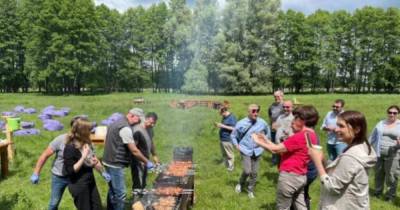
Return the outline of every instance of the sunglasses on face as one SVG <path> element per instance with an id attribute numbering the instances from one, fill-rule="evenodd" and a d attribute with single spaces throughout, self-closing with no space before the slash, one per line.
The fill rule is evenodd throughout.
<path id="1" fill-rule="evenodd" d="M 283 106 L 284 109 L 290 108 L 290 106 Z"/>
<path id="2" fill-rule="evenodd" d="M 397 112 L 388 111 L 387 113 L 390 115 L 397 115 L 399 113 Z"/>
<path id="3" fill-rule="evenodd" d="M 338 106 L 332 105 L 332 108 L 337 109 L 342 107 Z"/>
<path id="4" fill-rule="evenodd" d="M 255 114 L 253 113 L 259 113 L 260 109 L 253 109 L 252 108 L 251 113 Z"/>

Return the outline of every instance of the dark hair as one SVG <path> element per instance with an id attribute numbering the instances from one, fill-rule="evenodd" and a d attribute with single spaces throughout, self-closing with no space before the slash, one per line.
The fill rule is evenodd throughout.
<path id="1" fill-rule="evenodd" d="M 77 119 L 81 119 L 87 121 L 88 121 L 88 116 L 86 115 L 77 115 L 73 117 L 70 122 L 70 126 L 72 127 L 75 121 L 79 120 Z"/>
<path id="2" fill-rule="evenodd" d="M 342 108 L 343 106 L 344 108 L 345 103 L 346 102 L 342 99 L 339 99 L 335 100 L 335 103 L 340 103 Z"/>
<path id="3" fill-rule="evenodd" d="M 399 106 L 395 105 L 391 105 L 390 107 L 389 105 L 389 109 L 388 107 L 386 111 L 389 112 L 390 109 L 396 109 L 399 113 L 400 111 L 400 110 Z"/>
<path id="4" fill-rule="evenodd" d="M 347 125 L 350 125 L 353 130 L 354 131 L 358 129 L 359 131 L 358 133 L 354 133 L 354 138 L 353 140 L 344 151 L 345 152 L 346 151 L 353 146 L 360 144 L 362 144 L 365 142 L 368 146 L 368 154 L 372 153 L 371 152 L 371 147 L 367 139 L 367 123 L 364 115 L 361 113 L 357 111 L 346 111 L 338 115 L 338 119 L 340 119 L 344 121 Z"/>
<path id="5" fill-rule="evenodd" d="M 150 112 L 146 114 L 145 118 L 153 118 L 156 122 L 158 119 L 158 115 L 154 112 Z"/>
<path id="6" fill-rule="evenodd" d="M 316 110 L 314 106 L 310 105 L 303 105 L 305 106 L 300 106 L 295 108 L 293 112 L 293 115 L 305 121 L 306 128 L 307 127 L 316 127 L 314 126 L 318 123 L 319 117 L 318 111 Z"/>
<path id="7" fill-rule="evenodd" d="M 219 111 L 220 113 L 221 114 L 229 110 L 228 109 L 228 108 L 224 106 L 222 107 L 221 107 Z"/>

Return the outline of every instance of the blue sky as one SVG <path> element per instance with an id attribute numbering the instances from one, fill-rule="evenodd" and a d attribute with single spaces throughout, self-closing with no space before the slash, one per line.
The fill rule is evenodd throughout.
<path id="1" fill-rule="evenodd" d="M 320 9 L 331 11 L 342 9 L 349 11 L 353 11 L 358 8 L 361 8 L 368 5 L 371 6 L 386 8 L 389 7 L 400 7 L 400 0 L 281 0 L 283 10 L 291 9 L 302 12 L 306 14 L 313 13 L 315 10 Z M 117 9 L 120 11 L 124 11 L 130 7 L 134 7 L 140 5 L 147 7 L 152 4 L 168 0 L 95 0 L 96 4 L 100 4 L 103 3 L 109 7 Z M 188 4 L 193 5 L 196 0 L 187 0 Z M 219 4 L 223 6 L 225 4 L 225 0 L 218 0 Z"/>

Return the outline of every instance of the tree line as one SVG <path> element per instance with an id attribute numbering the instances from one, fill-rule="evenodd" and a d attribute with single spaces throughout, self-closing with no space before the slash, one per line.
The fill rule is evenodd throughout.
<path id="1" fill-rule="evenodd" d="M 397 7 L 387 9 L 367 7 L 352 12 L 340 11 L 330 12 L 318 10 L 308 16 L 292 10 L 281 11 L 279 0 L 227 0 L 224 8 L 219 7 L 216 0 L 198 0 L 193 8 L 188 7 L 185 0 L 170 0 L 168 4 L 164 3 L 155 4 L 147 8 L 140 7 L 130 8 L 122 13 L 102 5 L 96 6 L 92 0 L 0 0 L 0 92 L 21 92 L 36 91 L 48 93 L 80 93 L 84 91 L 141 91 L 145 88 L 151 88 L 155 92 L 166 92 L 246 94 L 266 93 L 278 89 L 296 93 L 305 92 L 397 92 L 399 87 L 400 71 L 400 11 Z"/>

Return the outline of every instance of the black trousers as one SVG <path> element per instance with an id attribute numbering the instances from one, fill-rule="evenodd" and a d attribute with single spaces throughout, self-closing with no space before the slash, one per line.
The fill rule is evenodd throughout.
<path id="1" fill-rule="evenodd" d="M 68 185 L 68 188 L 73 198 L 75 206 L 78 210 L 100 210 L 102 209 L 100 197 L 96 184 L 96 182 L 91 182 L 87 183 L 76 183 L 72 184 L 72 183 Z"/>
<path id="2" fill-rule="evenodd" d="M 135 192 L 135 190 L 142 190 L 146 187 L 147 173 L 147 168 L 140 162 L 136 160 L 132 160 L 131 165 L 132 186 L 132 191 Z"/>

